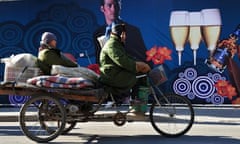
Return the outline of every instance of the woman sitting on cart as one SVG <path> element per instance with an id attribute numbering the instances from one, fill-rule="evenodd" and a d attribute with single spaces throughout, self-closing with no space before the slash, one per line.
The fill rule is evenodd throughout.
<path id="1" fill-rule="evenodd" d="M 45 75 L 50 75 L 51 73 L 51 69 L 52 65 L 60 65 L 68 67 L 78 67 L 78 64 L 72 61 L 63 55 L 61 54 L 60 50 L 56 48 L 57 44 L 57 39 L 55 35 L 53 33 L 49 32 L 44 32 L 42 35 L 39 50 L 37 64 L 42 71 Z"/>
<path id="2" fill-rule="evenodd" d="M 135 85 L 137 80 L 136 77 L 136 73 L 147 73 L 151 69 L 149 65 L 143 62 L 137 61 L 136 61 L 131 57 L 127 54 L 124 48 L 126 36 L 125 24 L 117 24 L 112 28 L 112 32 L 111 33 L 110 38 L 103 47 L 100 54 L 100 76 L 99 81 L 104 85 L 107 92 L 116 95 L 127 92 L 128 91 Z"/>

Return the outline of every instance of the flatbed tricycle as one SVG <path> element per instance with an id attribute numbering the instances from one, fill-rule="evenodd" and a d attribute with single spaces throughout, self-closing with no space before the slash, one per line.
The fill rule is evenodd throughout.
<path id="1" fill-rule="evenodd" d="M 99 121 L 113 121 L 117 126 L 121 126 L 130 121 L 135 121 L 135 115 L 131 115 L 133 107 L 132 108 L 122 109 L 122 105 L 117 103 L 111 95 L 105 92 L 103 88 L 77 89 L 47 88 L 28 85 L 24 86 L 16 86 L 14 82 L 3 82 L 0 87 L 0 94 L 14 94 L 24 96 L 32 96 L 29 100 L 22 105 L 19 117 L 20 126 L 23 133 L 32 140 L 38 142 L 47 142 L 53 140 L 59 136 L 59 135 L 66 134 L 73 129 L 78 122 Z M 147 74 L 142 76 L 146 76 L 150 83 L 149 87 L 150 94 L 153 99 L 151 103 L 148 103 L 148 110 L 143 117 L 141 117 L 140 121 L 150 121 L 154 129 L 160 134 L 167 137 L 177 137 L 183 135 L 190 130 L 194 121 L 194 111 L 191 103 L 187 98 L 178 95 L 174 93 L 168 94 L 163 93 L 159 88 L 160 71 L 158 66 Z M 113 102 L 111 106 L 115 111 L 111 113 L 98 112 L 109 107 L 106 102 L 110 97 Z"/>

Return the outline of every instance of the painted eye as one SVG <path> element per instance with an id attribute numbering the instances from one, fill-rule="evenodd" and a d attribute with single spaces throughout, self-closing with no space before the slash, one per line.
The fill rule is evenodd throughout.
<path id="1" fill-rule="evenodd" d="M 107 7 L 110 8 L 114 5 L 112 4 L 107 4 Z"/>

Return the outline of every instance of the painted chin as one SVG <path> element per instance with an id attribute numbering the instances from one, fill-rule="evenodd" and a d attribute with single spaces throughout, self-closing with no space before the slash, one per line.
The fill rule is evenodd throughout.
<path id="1" fill-rule="evenodd" d="M 113 13 L 108 16 L 111 16 L 113 18 L 117 18 L 118 16 L 118 14 Z"/>
<path id="2" fill-rule="evenodd" d="M 115 18 L 117 16 L 114 14 L 109 15 L 113 18 Z"/>
<path id="3" fill-rule="evenodd" d="M 112 20 L 115 20 L 117 18 L 114 16 L 110 16 L 111 21 Z"/>

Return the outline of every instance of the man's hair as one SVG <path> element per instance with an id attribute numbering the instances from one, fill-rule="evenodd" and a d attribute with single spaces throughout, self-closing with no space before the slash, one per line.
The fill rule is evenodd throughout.
<path id="1" fill-rule="evenodd" d="M 118 3 L 120 10 L 121 8 L 121 2 L 122 4 L 121 0 L 113 0 L 117 3 Z M 100 6 L 104 6 L 105 2 L 105 0 L 100 0 Z"/>

